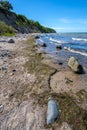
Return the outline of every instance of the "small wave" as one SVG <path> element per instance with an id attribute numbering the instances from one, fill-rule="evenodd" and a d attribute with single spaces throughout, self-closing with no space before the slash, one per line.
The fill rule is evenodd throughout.
<path id="1" fill-rule="evenodd" d="M 77 41 L 86 41 L 87 43 L 87 39 L 79 38 L 72 38 L 72 40 Z"/>
<path id="2" fill-rule="evenodd" d="M 51 38 L 50 37 L 50 41 L 58 43 L 64 43 L 64 41 L 58 40 Z"/>
<path id="3" fill-rule="evenodd" d="M 44 42 L 40 37 L 37 41 L 41 43 L 43 43 Z"/>
<path id="4" fill-rule="evenodd" d="M 69 47 L 64 47 L 64 49 L 74 53 L 80 54 L 84 56 L 87 56 L 87 53 L 74 50 Z"/>

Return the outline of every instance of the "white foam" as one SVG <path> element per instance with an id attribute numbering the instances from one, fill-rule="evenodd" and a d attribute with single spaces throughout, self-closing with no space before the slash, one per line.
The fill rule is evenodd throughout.
<path id="1" fill-rule="evenodd" d="M 64 43 L 64 41 L 58 40 L 51 38 L 50 37 L 50 41 L 58 43 Z"/>
<path id="2" fill-rule="evenodd" d="M 45 42 L 40 38 L 37 40 L 42 43 Z"/>
<path id="3" fill-rule="evenodd" d="M 87 39 L 79 38 L 72 38 L 72 40 L 77 41 L 86 41 L 87 43 Z"/>
<path id="4" fill-rule="evenodd" d="M 64 49 L 74 53 L 80 54 L 84 56 L 87 56 L 87 53 L 74 50 L 69 47 L 64 47 Z"/>

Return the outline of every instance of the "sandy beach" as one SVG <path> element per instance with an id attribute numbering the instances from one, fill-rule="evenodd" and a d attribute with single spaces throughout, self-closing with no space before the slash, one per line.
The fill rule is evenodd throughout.
<path id="1" fill-rule="evenodd" d="M 52 60 L 53 59 L 46 54 L 46 53 L 39 51 L 37 46 L 35 43 L 35 38 L 34 38 L 36 34 L 27 35 L 23 34 L 20 34 L 20 35 L 10 38 L 14 39 L 15 43 L 8 43 L 9 38 L 2 38 L 0 42 L 0 105 L 4 106 L 0 110 L 0 130 L 86 130 L 87 126 L 87 71 L 84 67 L 86 73 L 82 74 L 77 74 L 72 71 L 68 66 L 65 66 L 58 64 Z M 53 125 L 47 125 L 46 122 L 48 97 L 51 96 L 57 101 L 60 111 L 61 109 L 60 116 L 57 120 Z M 3 39 L 5 40 L 3 43 Z"/>

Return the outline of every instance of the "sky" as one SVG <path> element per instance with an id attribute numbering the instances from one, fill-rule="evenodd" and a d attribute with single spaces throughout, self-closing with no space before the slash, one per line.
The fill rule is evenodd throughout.
<path id="1" fill-rule="evenodd" d="M 53 28 L 58 32 L 87 32 L 87 0 L 8 0 L 12 5 L 13 7 L 13 11 L 17 13 L 17 14 L 21 14 L 25 15 L 28 19 L 32 19 L 36 21 L 39 21 L 42 25 Z"/>

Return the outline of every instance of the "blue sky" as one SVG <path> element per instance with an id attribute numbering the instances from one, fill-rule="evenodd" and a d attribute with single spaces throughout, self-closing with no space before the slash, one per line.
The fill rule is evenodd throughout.
<path id="1" fill-rule="evenodd" d="M 39 21 L 42 25 L 56 29 L 57 32 L 87 32 L 87 0 L 8 0 L 13 6 L 14 10 L 12 10 L 18 14 L 22 14 L 26 16 L 27 18 L 32 19 L 36 21 Z"/>

